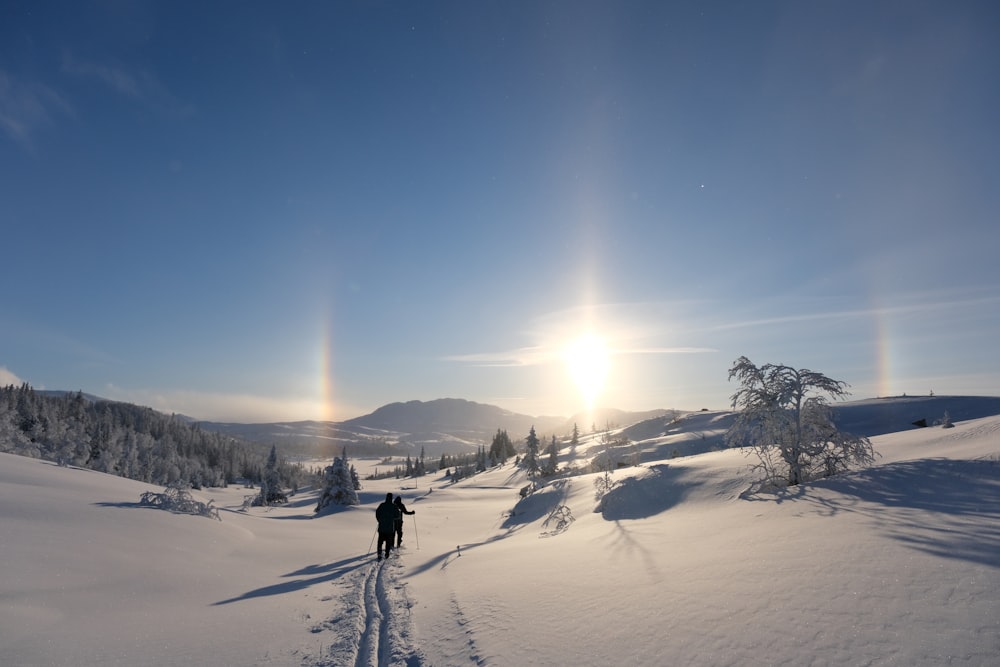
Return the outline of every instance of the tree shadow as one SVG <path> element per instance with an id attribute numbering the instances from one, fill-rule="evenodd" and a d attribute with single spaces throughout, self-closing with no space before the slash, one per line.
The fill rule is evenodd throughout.
<path id="1" fill-rule="evenodd" d="M 524 525 L 539 521 L 551 515 L 554 510 L 565 502 L 569 487 L 568 480 L 562 479 L 553 482 L 520 499 L 502 523 L 500 527 L 510 532 Z"/>
<path id="2" fill-rule="evenodd" d="M 213 607 L 256 598 L 290 593 L 335 580 L 363 566 L 369 559 L 367 555 L 357 555 L 334 563 L 310 565 L 293 572 L 282 575 L 284 578 L 301 577 L 294 580 L 278 583 L 252 590 L 235 597 L 211 603 Z"/>
<path id="3" fill-rule="evenodd" d="M 602 499 L 601 510 L 602 517 L 609 521 L 644 519 L 663 512 L 680 503 L 690 491 L 701 484 L 684 480 L 690 472 L 683 468 L 672 467 L 666 464 L 648 465 L 648 473 L 640 477 L 630 477 L 623 480 L 606 493 Z"/>
<path id="4" fill-rule="evenodd" d="M 816 483 L 815 486 L 829 489 L 838 495 L 801 493 L 796 499 L 818 505 L 828 516 L 843 512 L 857 512 L 869 517 L 890 537 L 917 550 L 938 556 L 965 560 L 1000 568 L 1000 462 L 993 460 L 922 459 L 888 464 Z"/>

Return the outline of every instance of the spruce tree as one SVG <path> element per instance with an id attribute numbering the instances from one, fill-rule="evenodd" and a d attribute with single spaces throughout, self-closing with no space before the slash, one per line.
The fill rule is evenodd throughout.
<path id="1" fill-rule="evenodd" d="M 533 476 L 539 471 L 538 460 L 539 440 L 535 431 L 534 426 L 532 426 L 526 440 L 526 450 L 524 459 L 522 463 L 523 467 L 528 470 L 529 476 Z"/>
<path id="2" fill-rule="evenodd" d="M 547 449 L 548 458 L 543 468 L 543 474 L 547 476 L 555 475 L 558 467 L 558 449 L 556 436 L 552 435 L 550 444 Z"/>

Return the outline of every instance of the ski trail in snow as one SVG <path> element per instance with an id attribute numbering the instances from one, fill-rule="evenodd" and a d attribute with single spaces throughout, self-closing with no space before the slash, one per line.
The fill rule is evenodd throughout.
<path id="1" fill-rule="evenodd" d="M 361 642 L 358 648 L 358 655 L 353 667 L 380 667 L 384 663 L 379 659 L 385 654 L 383 626 L 385 619 L 384 606 L 380 599 L 379 591 L 382 579 L 382 563 L 380 562 L 372 566 L 365 578 L 364 597 L 364 629 L 361 634 Z"/>
<path id="2" fill-rule="evenodd" d="M 404 584 L 398 580 L 403 567 L 396 557 L 358 570 L 352 581 L 345 582 L 347 590 L 343 594 L 331 617 L 312 627 L 312 633 L 333 633 L 331 644 L 322 643 L 318 657 L 306 655 L 303 661 L 304 667 L 425 667 L 423 653 L 414 647 L 411 605 Z"/>
<path id="3" fill-rule="evenodd" d="M 399 576 L 404 569 L 399 556 L 395 556 L 384 566 L 385 576 L 380 580 L 377 592 L 380 606 L 383 613 L 383 622 L 380 629 L 380 636 L 382 640 L 379 667 L 424 667 L 426 661 L 421 651 L 415 647 L 411 610 L 413 605 L 407 594 L 405 584 L 400 581 Z"/>

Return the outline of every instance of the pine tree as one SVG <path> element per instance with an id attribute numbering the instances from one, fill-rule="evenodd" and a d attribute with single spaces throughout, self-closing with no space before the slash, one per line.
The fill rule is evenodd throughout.
<path id="1" fill-rule="evenodd" d="M 272 445 L 267 461 L 266 466 L 262 474 L 259 497 L 255 504 L 263 506 L 269 506 L 273 504 L 287 502 L 287 496 L 282 492 L 280 477 L 278 471 L 278 461 L 277 457 L 276 446 Z"/>
<path id="2" fill-rule="evenodd" d="M 497 432 L 494 437 L 490 449 L 490 454 L 491 458 L 501 463 L 505 463 L 509 457 L 517 455 L 510 438 L 506 431 L 498 428 Z"/>
<path id="3" fill-rule="evenodd" d="M 547 449 L 548 458 L 543 468 L 543 475 L 548 476 L 554 475 L 556 473 L 558 466 L 558 449 L 556 436 L 552 435 L 550 444 Z"/>
<path id="4" fill-rule="evenodd" d="M 539 471 L 538 460 L 538 456 L 539 440 L 535 431 L 534 426 L 532 426 L 526 440 L 526 449 L 525 456 L 522 462 L 523 467 L 528 470 L 529 476 L 533 477 Z"/>

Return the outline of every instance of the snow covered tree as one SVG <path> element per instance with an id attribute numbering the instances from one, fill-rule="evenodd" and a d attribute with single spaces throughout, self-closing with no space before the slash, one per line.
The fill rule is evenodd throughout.
<path id="1" fill-rule="evenodd" d="M 769 364 L 758 367 L 744 356 L 735 361 L 729 372 L 729 380 L 737 379 L 741 386 L 732 396 L 732 406 L 740 412 L 725 437 L 730 446 L 749 446 L 760 460 L 755 468 L 763 473 L 762 483 L 796 485 L 803 482 L 833 475 L 848 469 L 850 465 L 872 463 L 875 453 L 869 439 L 840 432 L 833 423 L 832 410 L 827 398 L 843 399 L 849 395 L 846 383 L 806 369 L 795 369 L 785 365 Z"/>
<path id="2" fill-rule="evenodd" d="M 334 459 L 333 464 L 324 470 L 324 486 L 317 505 L 315 512 L 319 512 L 331 505 L 359 505 L 359 500 L 346 459 L 338 457 Z"/>
<path id="3" fill-rule="evenodd" d="M 556 473 L 558 466 L 558 448 L 556 436 L 552 435 L 550 444 L 546 450 L 548 457 L 542 469 L 543 476 L 551 476 Z"/>
<path id="4" fill-rule="evenodd" d="M 516 454 L 512 441 L 506 431 L 498 428 L 497 432 L 494 437 L 489 451 L 490 459 L 502 463 L 506 463 L 507 459 Z"/>
<path id="5" fill-rule="evenodd" d="M 527 470 L 530 476 L 534 476 L 539 470 L 538 458 L 539 448 L 539 440 L 535 431 L 534 426 L 532 426 L 526 440 L 526 449 L 524 458 L 521 465 Z"/>
<path id="6" fill-rule="evenodd" d="M 278 470 L 278 461 L 277 457 L 276 446 L 273 444 L 261 479 L 259 499 L 253 504 L 263 506 L 269 506 L 274 504 L 287 502 L 287 496 L 281 491 L 281 482 Z"/>

